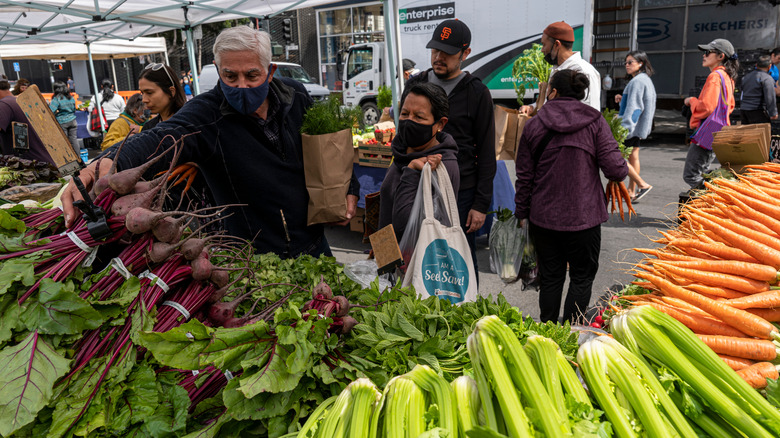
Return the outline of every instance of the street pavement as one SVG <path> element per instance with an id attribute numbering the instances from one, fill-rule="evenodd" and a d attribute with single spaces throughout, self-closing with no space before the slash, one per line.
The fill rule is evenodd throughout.
<path id="1" fill-rule="evenodd" d="M 654 188 L 634 207 L 638 215 L 624 222 L 616 214 L 602 225 L 602 242 L 598 273 L 595 279 L 591 301 L 591 306 L 611 288 L 618 287 L 631 281 L 630 269 L 642 256 L 631 249 L 636 247 L 650 248 L 655 245 L 650 240 L 659 236 L 656 230 L 673 227 L 680 193 L 689 189 L 682 179 L 682 174 L 687 148 L 684 144 L 684 135 L 677 126 L 668 129 L 660 128 L 656 118 L 656 131 L 665 129 L 665 133 L 643 142 L 640 152 L 641 176 Z M 538 291 L 532 289 L 522 290 L 520 283 L 504 284 L 495 273 L 490 272 L 487 235 L 478 239 L 478 249 L 477 253 L 480 282 L 480 294 L 485 296 L 503 293 L 510 303 L 518 307 L 524 315 L 539 319 Z M 366 258 L 371 245 L 362 243 L 362 234 L 350 231 L 345 227 L 330 227 L 325 231 L 337 262 L 348 263 Z M 565 293 L 568 284 L 563 288 Z"/>

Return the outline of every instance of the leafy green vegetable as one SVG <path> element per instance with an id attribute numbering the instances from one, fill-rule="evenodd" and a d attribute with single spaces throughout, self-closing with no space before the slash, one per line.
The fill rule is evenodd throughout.
<path id="1" fill-rule="evenodd" d="M 513 82 L 517 96 L 518 101 L 522 106 L 526 85 L 533 85 L 535 89 L 542 82 L 548 82 L 551 69 L 550 65 L 545 62 L 541 44 L 533 44 L 531 48 L 523 51 L 522 55 L 515 60 L 512 71 Z"/>
<path id="2" fill-rule="evenodd" d="M 342 106 L 338 99 L 332 96 L 325 100 L 318 101 L 311 105 L 304 116 L 301 128 L 301 133 L 309 135 L 320 135 L 334 133 L 346 129 L 350 129 L 362 119 L 362 113 L 359 107 L 348 107 Z"/>
<path id="3" fill-rule="evenodd" d="M 627 128 L 623 127 L 621 123 L 622 119 L 617 116 L 618 111 L 611 109 L 605 109 L 602 113 L 605 119 L 610 127 L 613 137 L 618 144 L 619 149 L 623 157 L 627 160 L 630 155 L 634 147 L 625 147 L 625 141 L 629 133 Z"/>
<path id="4" fill-rule="evenodd" d="M 385 85 L 381 85 L 378 89 L 377 96 L 377 106 L 381 109 L 392 106 L 392 92 L 391 88 Z"/>
<path id="5" fill-rule="evenodd" d="M 0 367 L 3 371 L 0 375 L 0 434 L 7 436 L 34 420 L 38 412 L 49 403 L 52 396 L 54 383 L 68 371 L 69 360 L 59 354 L 42 339 L 38 332 L 34 330 L 23 341 L 16 345 L 7 347 L 0 351 Z"/>
<path id="6" fill-rule="evenodd" d="M 74 290 L 73 282 L 61 283 L 55 282 L 50 279 L 42 279 L 37 300 L 30 299 L 26 301 L 20 315 L 20 319 L 30 331 L 36 330 L 45 334 L 78 334 L 85 330 L 98 328 L 103 322 L 102 316 L 86 301 L 78 296 Z"/>

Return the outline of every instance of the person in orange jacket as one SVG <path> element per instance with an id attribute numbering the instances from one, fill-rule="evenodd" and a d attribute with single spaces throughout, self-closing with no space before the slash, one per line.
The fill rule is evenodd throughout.
<path id="1" fill-rule="evenodd" d="M 685 99 L 684 104 L 690 107 L 692 114 L 690 121 L 690 128 L 695 129 L 716 110 L 722 95 L 722 101 L 727 107 L 725 122 L 730 125 L 729 116 L 735 107 L 734 84 L 739 68 L 739 64 L 733 45 L 726 39 L 716 39 L 708 44 L 697 46 L 703 53 L 702 66 L 710 69 L 710 73 L 698 97 L 689 97 Z M 686 158 L 683 175 L 684 181 L 693 189 L 703 188 L 703 178 L 702 174 L 707 172 L 715 157 L 714 153 L 710 146 L 698 144 L 695 140 L 692 140 Z M 722 94 L 725 87 L 725 95 Z"/>

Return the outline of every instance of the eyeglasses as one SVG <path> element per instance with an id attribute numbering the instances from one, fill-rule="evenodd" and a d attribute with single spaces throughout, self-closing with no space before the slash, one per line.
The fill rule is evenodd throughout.
<path id="1" fill-rule="evenodd" d="M 171 82 L 171 86 L 175 86 L 176 81 L 174 81 L 164 63 L 150 63 L 143 69 L 145 70 L 150 69 L 153 71 L 159 71 L 157 70 L 163 69 Z"/>
<path id="2" fill-rule="evenodd" d="M 638 63 L 638 61 L 632 60 L 627 60 L 629 61 L 625 61 L 625 65 L 631 65 L 637 63 Z"/>
<path id="3" fill-rule="evenodd" d="M 716 50 L 707 50 L 703 52 L 703 56 L 705 57 L 710 55 L 711 54 L 716 54 L 720 53 Z"/>

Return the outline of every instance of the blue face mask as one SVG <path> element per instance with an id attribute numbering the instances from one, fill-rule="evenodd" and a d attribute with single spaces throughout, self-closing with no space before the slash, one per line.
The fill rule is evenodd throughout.
<path id="1" fill-rule="evenodd" d="M 248 88 L 241 88 L 228 86 L 219 78 L 219 82 L 221 89 L 226 99 L 231 106 L 242 114 L 249 115 L 255 112 L 263 103 L 268 95 L 269 89 L 270 67 L 269 74 L 263 84 L 256 87 Z"/>

